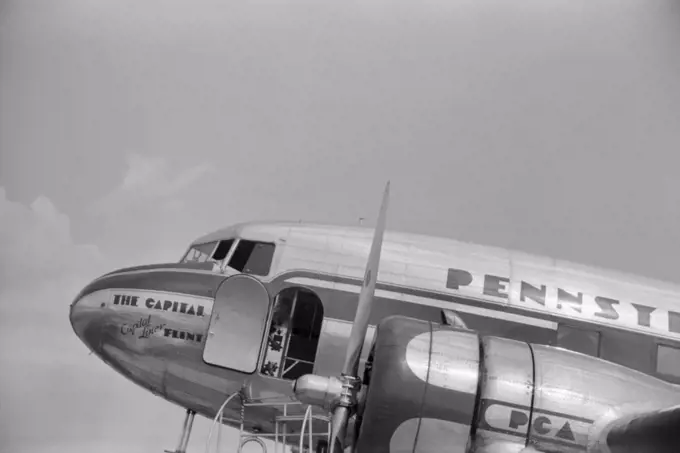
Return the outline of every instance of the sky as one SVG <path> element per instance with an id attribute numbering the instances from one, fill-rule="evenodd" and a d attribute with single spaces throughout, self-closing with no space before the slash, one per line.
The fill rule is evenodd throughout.
<path id="1" fill-rule="evenodd" d="M 393 181 L 388 227 L 514 249 L 679 282 L 680 258 L 680 4 L 674 0 L 470 0 L 260 1 L 4 0 L 0 5 L 0 413 L 0 450 L 11 452 L 149 452 L 174 447 L 184 418 L 182 410 L 131 384 L 88 353 L 68 325 L 68 306 L 82 285 L 104 272 L 127 265 L 177 260 L 193 238 L 222 226 L 246 220 L 274 219 L 356 224 L 361 216 L 372 225 L 386 179 Z M 198 418 L 190 451 L 203 449 L 208 423 Z"/>

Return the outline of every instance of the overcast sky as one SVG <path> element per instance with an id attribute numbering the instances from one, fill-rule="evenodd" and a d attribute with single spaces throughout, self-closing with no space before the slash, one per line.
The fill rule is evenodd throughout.
<path id="1" fill-rule="evenodd" d="M 174 447 L 182 421 L 182 410 L 127 382 L 93 356 L 75 338 L 68 323 L 68 305 L 78 289 L 100 273 L 123 265 L 177 259 L 192 238 L 227 224 L 252 219 L 287 219 L 352 224 L 360 217 L 375 218 L 384 182 L 393 180 L 388 227 L 507 247 L 680 282 L 680 3 L 675 0 L 553 0 L 287 1 L 275 2 L 84 0 L 5 0 L 0 3 L 0 376 L 0 450 L 11 452 L 149 452 Z M 207 423 L 200 422 L 192 442 L 194 452 L 202 449 Z"/>

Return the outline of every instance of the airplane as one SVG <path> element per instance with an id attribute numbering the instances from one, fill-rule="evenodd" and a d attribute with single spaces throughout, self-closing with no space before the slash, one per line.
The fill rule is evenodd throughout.
<path id="1" fill-rule="evenodd" d="M 246 443 L 267 435 L 288 446 L 299 446 L 297 450 L 375 452 L 517 453 L 521 452 L 664 453 L 680 451 L 680 348 L 680 287 L 669 283 L 519 252 L 430 236 L 385 230 L 389 183 L 387 183 L 375 229 L 294 222 L 248 222 L 235 224 L 193 240 L 179 262 L 128 267 L 104 274 L 84 287 L 70 305 L 70 321 L 76 335 L 100 359 L 136 384 L 187 411 L 176 453 L 186 453 L 195 413 L 242 431 L 238 452 Z M 315 447 L 311 444 L 312 429 L 320 436 Z M 303 444 L 306 423 L 310 441 Z"/>

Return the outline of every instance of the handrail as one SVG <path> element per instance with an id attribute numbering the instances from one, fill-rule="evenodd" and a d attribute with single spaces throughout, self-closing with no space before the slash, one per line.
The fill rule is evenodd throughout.
<path id="1" fill-rule="evenodd" d="M 218 436 L 216 449 L 217 453 L 219 453 L 219 446 L 221 438 L 221 433 L 223 422 L 223 413 L 228 403 L 235 397 L 240 395 L 240 392 L 235 392 L 228 397 L 221 406 L 214 418 L 210 428 L 207 440 L 206 445 L 205 453 L 209 453 L 210 449 L 210 443 L 214 427 L 217 422 L 218 418 L 220 419 L 220 425 L 218 428 Z"/>
<path id="2" fill-rule="evenodd" d="M 239 443 L 237 453 L 241 453 L 244 446 L 251 442 L 256 442 L 261 446 L 263 453 L 267 453 L 267 447 L 262 439 L 273 437 L 275 444 L 275 453 L 279 444 L 279 423 L 283 423 L 283 447 L 285 452 L 287 435 L 285 425 L 287 420 L 286 413 L 287 406 L 292 405 L 300 405 L 305 404 L 298 401 L 271 401 L 249 402 L 244 401 L 244 394 L 240 391 L 229 395 L 220 407 L 213 419 L 208 435 L 206 443 L 205 453 L 210 453 L 211 449 L 211 442 L 215 426 L 218 423 L 216 452 L 219 453 L 221 444 L 222 432 L 222 425 L 229 420 L 237 422 L 237 419 L 225 418 L 224 413 L 228 404 L 237 396 L 240 396 L 241 402 L 240 410 L 241 414 L 240 420 L 241 426 L 239 433 Z M 277 417 L 275 422 L 276 428 L 274 433 L 260 433 L 256 435 L 245 435 L 244 431 L 245 409 L 251 406 L 283 406 L 283 416 L 280 422 Z M 302 421 L 299 444 L 299 453 L 304 453 L 305 429 L 309 430 L 307 433 L 309 453 L 312 453 L 314 437 L 317 435 L 313 432 L 313 422 L 317 417 L 313 414 L 313 405 L 307 405 Z M 324 417 L 320 417 L 325 421 L 331 423 Z M 294 417 L 297 421 L 301 419 Z"/>
<path id="3" fill-rule="evenodd" d="M 304 435 L 305 428 L 308 420 L 309 420 L 309 434 L 308 438 L 310 453 L 312 448 L 313 443 L 312 434 L 312 429 L 313 425 L 311 417 L 312 415 L 312 406 L 308 405 L 305 412 L 305 416 L 304 416 L 300 433 L 299 450 L 300 453 L 303 453 Z"/>
<path id="4" fill-rule="evenodd" d="M 254 442 L 258 443 L 261 447 L 263 452 L 267 453 L 267 448 L 263 441 L 257 436 L 247 436 L 242 439 L 239 445 L 238 453 L 242 451 L 243 445 L 244 447 L 247 443 Z"/>

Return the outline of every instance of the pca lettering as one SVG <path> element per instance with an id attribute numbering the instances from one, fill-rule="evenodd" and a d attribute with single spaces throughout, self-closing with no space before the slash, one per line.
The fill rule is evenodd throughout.
<path id="1" fill-rule="evenodd" d="M 529 439 L 533 444 L 557 444 L 579 448 L 587 443 L 588 433 L 593 421 L 568 415 L 544 411 L 534 408 L 533 414 L 529 407 L 489 400 L 482 400 L 482 421 L 480 428 L 488 431 L 502 433 Z"/>
<path id="2" fill-rule="evenodd" d="M 483 419 L 480 428 L 492 431 L 524 437 L 526 437 L 528 430 L 530 418 L 530 412 L 528 408 L 518 406 L 514 407 L 498 402 L 482 400 L 483 410 Z"/>
<path id="3" fill-rule="evenodd" d="M 145 306 L 149 309 L 183 314 L 201 317 L 204 317 L 204 306 L 199 304 L 194 304 L 185 302 L 181 302 L 169 300 L 155 299 L 150 297 L 145 300 Z"/>

